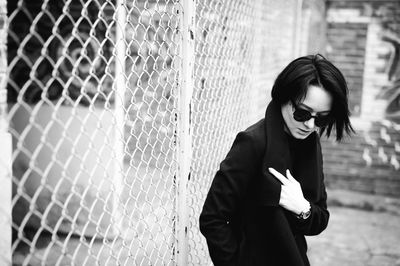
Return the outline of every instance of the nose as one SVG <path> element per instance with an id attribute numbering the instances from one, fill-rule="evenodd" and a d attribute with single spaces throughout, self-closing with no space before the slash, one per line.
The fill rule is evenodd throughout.
<path id="1" fill-rule="evenodd" d="M 304 122 L 304 123 L 308 129 L 314 129 L 315 125 L 315 118 L 313 117 L 308 120 Z"/>

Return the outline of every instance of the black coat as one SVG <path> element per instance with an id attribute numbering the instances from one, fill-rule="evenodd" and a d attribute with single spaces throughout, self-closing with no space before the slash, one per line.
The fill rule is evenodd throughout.
<path id="1" fill-rule="evenodd" d="M 323 178 L 321 149 L 318 135 L 314 133 L 301 142 L 301 156 L 295 157 L 297 162 L 292 162 L 292 156 L 289 147 L 288 135 L 284 131 L 284 123 L 279 106 L 272 101 L 266 110 L 266 117 L 237 135 L 231 148 L 216 174 L 206 198 L 200 218 L 200 230 L 206 238 L 211 258 L 215 266 L 226 265 L 279 265 L 286 266 L 309 265 L 305 235 L 317 235 L 326 228 L 329 218 L 326 202 L 327 197 Z M 279 202 L 281 186 L 279 181 L 267 171 L 269 166 L 284 174 L 286 169 L 290 169 L 294 177 L 300 182 L 304 196 L 311 203 L 311 216 L 306 220 L 300 220 L 292 213 L 279 206 Z"/>

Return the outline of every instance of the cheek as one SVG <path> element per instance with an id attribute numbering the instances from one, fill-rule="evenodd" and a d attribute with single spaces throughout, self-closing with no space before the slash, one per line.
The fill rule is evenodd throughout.
<path id="1" fill-rule="evenodd" d="M 291 125 L 289 126 L 293 127 L 297 127 L 301 125 L 301 122 L 295 120 L 292 114 L 290 117 L 290 121 Z"/>
<path id="2" fill-rule="evenodd" d="M 293 115 L 293 111 L 291 107 L 290 106 L 286 106 L 286 107 L 282 113 L 284 118 L 284 122 L 285 122 L 287 128 L 293 133 L 296 129 L 296 128 L 300 127 L 302 122 L 299 122 L 294 119 Z"/>

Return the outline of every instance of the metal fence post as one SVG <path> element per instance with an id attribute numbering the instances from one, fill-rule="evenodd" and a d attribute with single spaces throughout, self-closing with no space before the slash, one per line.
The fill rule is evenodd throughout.
<path id="1" fill-rule="evenodd" d="M 178 83 L 177 116 L 177 153 L 178 166 L 176 179 L 177 185 L 177 195 L 176 206 L 178 211 L 176 224 L 177 242 L 177 248 L 176 259 L 177 265 L 187 265 L 188 257 L 188 222 L 187 189 L 188 181 L 190 178 L 190 170 L 192 155 L 192 127 L 190 119 L 191 113 L 191 103 L 194 84 L 194 58 L 195 60 L 194 40 L 195 14 L 196 0 L 184 0 L 182 4 L 183 9 L 176 12 L 180 12 L 181 48 L 180 73 Z"/>
<path id="2" fill-rule="evenodd" d="M 123 191 L 124 155 L 124 133 L 125 113 L 124 100 L 126 88 L 125 67 L 126 54 L 125 31 L 126 19 L 127 13 L 125 8 L 126 4 L 124 0 L 117 0 L 116 7 L 116 44 L 114 52 L 115 54 L 115 81 L 114 85 L 115 95 L 115 110 L 114 108 L 116 125 L 115 140 L 115 155 L 114 181 L 113 210 L 114 226 L 114 231 L 117 235 L 122 233 L 122 213 L 120 209 L 121 205 L 121 196 Z"/>
<path id="3" fill-rule="evenodd" d="M 1 149 L 0 156 L 0 234 L 0 265 L 11 265 L 12 261 L 11 246 L 11 214 L 12 184 L 11 180 L 12 172 L 11 173 L 12 165 L 12 140 L 11 136 L 8 132 L 7 109 L 7 92 L 6 88 L 7 82 L 7 49 L 6 45 L 7 39 L 7 0 L 0 0 L 0 145 Z"/>

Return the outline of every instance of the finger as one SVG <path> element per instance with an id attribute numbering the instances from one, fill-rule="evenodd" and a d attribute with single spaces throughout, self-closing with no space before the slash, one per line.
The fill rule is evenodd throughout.
<path id="1" fill-rule="evenodd" d="M 292 175 L 289 169 L 286 170 L 286 175 L 289 180 L 294 182 L 298 182 L 297 181 Z"/>
<path id="2" fill-rule="evenodd" d="M 287 184 L 287 182 L 288 182 L 286 177 L 277 171 L 273 168 L 268 168 L 269 172 L 275 176 L 282 184 Z"/>

